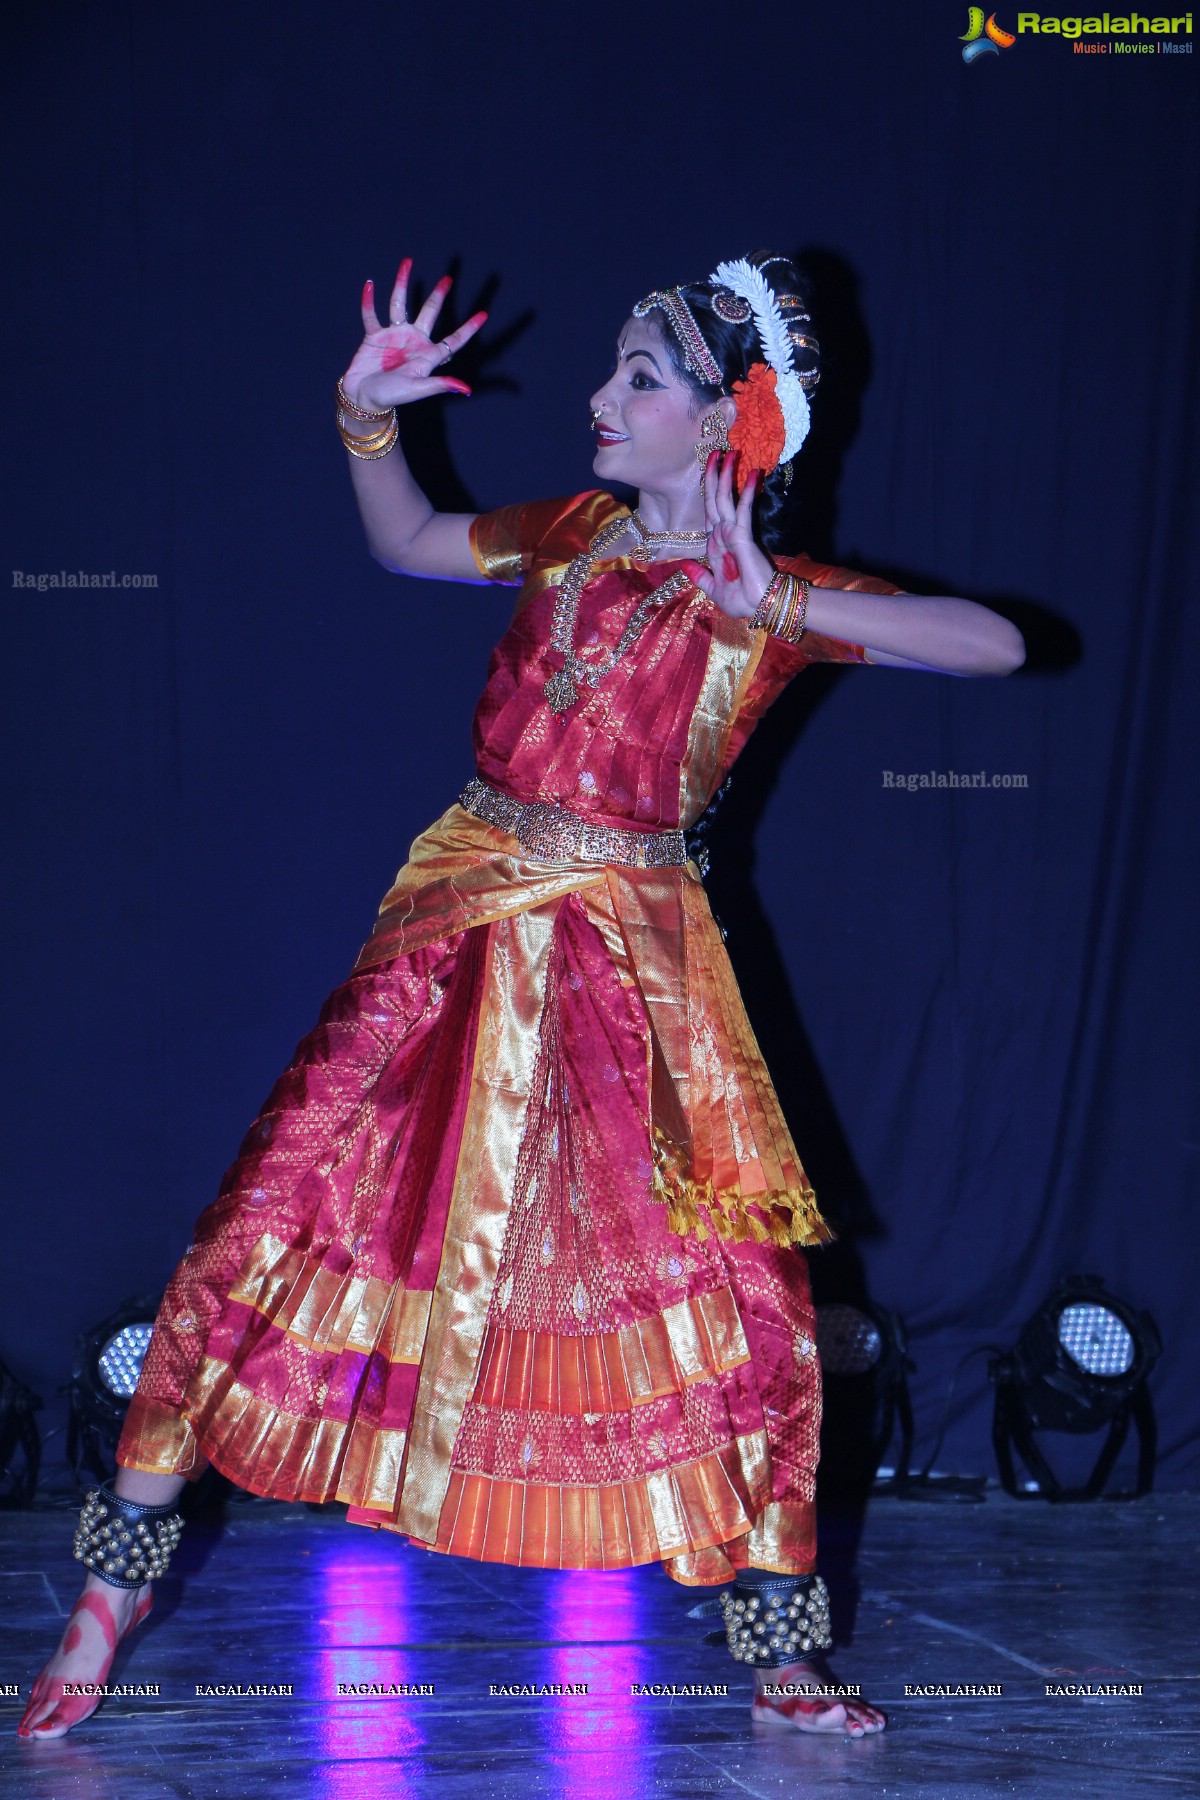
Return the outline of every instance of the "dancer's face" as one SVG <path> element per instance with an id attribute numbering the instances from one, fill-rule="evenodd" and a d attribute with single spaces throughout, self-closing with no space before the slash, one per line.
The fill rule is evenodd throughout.
<path id="1" fill-rule="evenodd" d="M 601 414 L 594 421 L 597 449 L 592 468 L 598 476 L 639 489 L 671 487 L 686 477 L 697 480 L 696 446 L 701 434 L 700 415 L 706 410 L 698 395 L 675 370 L 660 333 L 650 319 L 629 318 L 619 336 L 614 373 L 591 398 L 590 407 Z"/>

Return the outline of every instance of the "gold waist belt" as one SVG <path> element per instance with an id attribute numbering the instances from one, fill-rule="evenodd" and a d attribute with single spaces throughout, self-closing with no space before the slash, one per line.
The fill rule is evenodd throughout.
<path id="1" fill-rule="evenodd" d="M 530 859 L 549 862 L 573 860 L 653 868 L 685 864 L 688 859 L 682 831 L 641 832 L 584 819 L 564 806 L 546 802 L 525 803 L 475 776 L 466 784 L 458 803 L 475 816 L 515 836 Z"/>

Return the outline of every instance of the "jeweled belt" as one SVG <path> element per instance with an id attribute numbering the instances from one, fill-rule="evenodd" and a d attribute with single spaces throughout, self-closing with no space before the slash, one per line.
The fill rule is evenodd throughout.
<path id="1" fill-rule="evenodd" d="M 531 860 L 552 862 L 573 860 L 653 868 L 685 864 L 688 859 L 682 831 L 642 832 L 587 820 L 561 805 L 545 802 L 524 802 L 474 776 L 461 793 L 459 803 L 475 816 L 514 835 Z"/>

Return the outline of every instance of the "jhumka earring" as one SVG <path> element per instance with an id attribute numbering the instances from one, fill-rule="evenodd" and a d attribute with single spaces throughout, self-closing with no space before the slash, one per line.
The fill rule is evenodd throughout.
<path id="1" fill-rule="evenodd" d="M 730 442 L 725 418 L 719 409 L 715 409 L 701 421 L 701 436 L 696 446 L 695 454 L 701 470 L 701 482 L 709 458 L 713 451 L 723 454 L 730 448 Z"/>

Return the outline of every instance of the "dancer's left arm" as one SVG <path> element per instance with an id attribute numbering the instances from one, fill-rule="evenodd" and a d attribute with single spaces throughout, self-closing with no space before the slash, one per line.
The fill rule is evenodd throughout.
<path id="1" fill-rule="evenodd" d="M 1026 656 L 1023 636 L 1011 622 L 977 602 L 953 596 L 885 595 L 812 585 L 808 600 L 805 625 L 816 633 L 863 646 L 869 663 L 961 675 L 1007 675 L 1021 666 Z M 722 610 L 734 617 L 751 618 L 774 573 L 774 565 L 752 536 L 752 511 L 758 472 L 752 472 L 737 502 L 733 496 L 733 457 L 726 457 L 720 467 L 714 455 L 705 476 L 709 568 L 689 562 L 689 574 Z"/>

